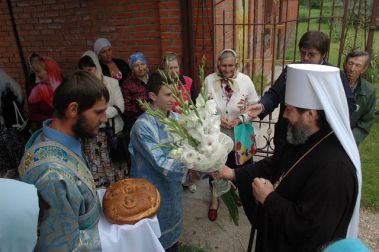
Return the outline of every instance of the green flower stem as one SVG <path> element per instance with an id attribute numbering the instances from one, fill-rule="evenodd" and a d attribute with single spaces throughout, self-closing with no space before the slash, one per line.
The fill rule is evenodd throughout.
<path id="1" fill-rule="evenodd" d="M 230 217 L 235 225 L 238 226 L 239 224 L 239 216 L 238 207 L 236 201 L 237 196 L 234 190 L 231 189 L 225 193 L 221 195 L 221 198 L 227 207 L 229 212 Z"/>

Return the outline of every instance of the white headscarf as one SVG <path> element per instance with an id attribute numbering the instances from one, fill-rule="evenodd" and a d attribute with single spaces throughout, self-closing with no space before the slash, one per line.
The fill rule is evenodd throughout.
<path id="1" fill-rule="evenodd" d="M 96 54 L 95 53 L 95 52 L 89 50 L 89 51 L 84 52 L 82 56 L 80 57 L 88 56 L 90 57 L 96 66 L 96 74 L 95 72 L 96 77 L 98 77 L 101 81 L 102 79 L 102 69 L 100 65 L 99 60 Z"/>
<path id="2" fill-rule="evenodd" d="M 35 186 L 20 181 L 9 179 L 0 178 L 0 225 L 0 251 L 14 252 L 23 251 L 33 251 L 37 241 L 37 231 L 39 211 L 39 205 L 38 201 L 37 190 Z"/>
<path id="3" fill-rule="evenodd" d="M 96 40 L 94 44 L 94 50 L 97 55 L 100 53 L 101 49 L 107 46 L 111 46 L 111 43 L 105 38 L 100 38 Z"/>
<path id="4" fill-rule="evenodd" d="M 217 67 L 217 72 L 216 70 L 217 76 L 214 80 L 213 83 L 214 88 L 216 91 L 221 88 L 221 85 L 223 81 L 227 82 L 231 88 L 234 92 L 239 92 L 239 87 L 238 83 L 236 79 L 239 73 L 238 64 L 238 57 L 236 52 L 232 49 L 224 49 L 219 53 Z M 219 65 L 221 62 L 222 58 L 225 53 L 230 53 L 235 57 L 236 65 L 235 71 L 233 77 L 229 78 L 224 76 L 220 70 L 220 66 Z"/>
<path id="5" fill-rule="evenodd" d="M 350 158 L 356 169 L 356 173 L 358 181 L 358 193 L 354 210 L 353 215 L 350 221 L 346 238 L 356 238 L 358 234 L 360 201 L 361 197 L 361 188 L 362 182 L 361 165 L 359 152 L 350 127 L 349 112 L 345 93 L 340 76 L 340 71 L 337 67 L 315 64 L 289 64 L 287 70 L 286 91 L 285 102 L 293 106 L 302 108 L 324 110 L 328 122 L 347 154 Z"/>

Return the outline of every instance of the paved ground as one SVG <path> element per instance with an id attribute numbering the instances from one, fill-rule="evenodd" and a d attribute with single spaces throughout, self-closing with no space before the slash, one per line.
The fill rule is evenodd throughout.
<path id="1" fill-rule="evenodd" d="M 218 213 L 218 218 L 214 223 L 208 220 L 207 215 L 210 192 L 207 178 L 197 182 L 197 190 L 194 194 L 188 191 L 184 191 L 183 203 L 184 209 L 184 231 L 180 241 L 200 246 L 207 251 L 234 252 L 240 252 L 247 251 L 250 231 L 250 225 L 243 211 L 242 207 L 239 208 L 240 214 L 240 223 L 238 227 L 233 224 L 229 219 L 229 215 L 226 207 L 222 201 L 220 201 L 220 207 Z M 360 232 L 359 237 L 366 245 L 370 247 L 373 252 L 375 251 L 379 252 L 379 213 L 375 213 L 361 208 Z"/>
<path id="2" fill-rule="evenodd" d="M 209 188 L 208 179 L 204 179 L 197 182 L 197 190 L 194 194 L 188 191 L 184 191 L 184 232 L 180 240 L 183 242 L 198 245 L 210 251 L 225 251 L 232 252 L 247 251 L 250 229 L 249 223 L 245 215 L 244 215 L 242 207 L 239 208 L 240 214 L 240 223 L 237 228 L 229 218 L 228 210 L 221 200 L 218 215 L 218 219 L 214 222 L 209 221 L 207 216 L 210 193 Z"/>

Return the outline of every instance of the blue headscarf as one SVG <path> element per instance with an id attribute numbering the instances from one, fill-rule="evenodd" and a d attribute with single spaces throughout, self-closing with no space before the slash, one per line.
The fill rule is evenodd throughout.
<path id="1" fill-rule="evenodd" d="M 39 209 L 37 190 L 35 186 L 20 181 L 9 179 L 0 178 L 0 224 L 0 251 L 5 251 L 9 252 L 18 251 L 34 251 L 37 240 L 37 232 Z"/>
<path id="2" fill-rule="evenodd" d="M 137 52 L 133 54 L 129 57 L 128 62 L 130 69 L 132 69 L 133 65 L 138 61 L 143 62 L 141 63 L 147 64 L 147 61 L 143 53 L 141 52 Z"/>

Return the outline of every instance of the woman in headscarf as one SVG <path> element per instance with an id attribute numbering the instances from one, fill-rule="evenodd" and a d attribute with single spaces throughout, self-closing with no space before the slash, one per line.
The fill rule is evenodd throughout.
<path id="1" fill-rule="evenodd" d="M 128 60 L 129 66 L 132 72 L 123 83 L 121 88 L 125 103 L 125 108 L 124 112 L 125 118 L 125 131 L 129 132 L 137 119 L 144 111 L 139 105 L 138 100 L 139 99 L 143 101 L 147 99 L 147 83 L 149 76 L 149 70 L 147 64 L 147 60 L 142 52 L 136 52 L 131 55 Z"/>
<path id="2" fill-rule="evenodd" d="M 41 60 L 42 60 L 42 58 L 39 54 L 35 53 L 32 53 L 29 57 L 28 61 L 29 65 L 29 74 L 28 79 L 26 83 L 26 94 L 28 98 L 30 94 L 32 89 L 36 86 L 37 82 L 36 74 L 35 73 L 32 66 L 33 66 L 34 62 Z"/>
<path id="3" fill-rule="evenodd" d="M 29 116 L 32 123 L 33 129 L 37 129 L 42 126 L 42 122 L 52 117 L 53 113 L 53 94 L 57 87 L 61 84 L 62 80 L 61 72 L 59 66 L 53 59 L 44 58 L 35 61 L 32 66 L 37 78 L 37 82 L 36 86 L 32 89 L 28 99 Z"/>
<path id="4" fill-rule="evenodd" d="M 130 69 L 128 65 L 123 59 L 113 58 L 113 51 L 110 41 L 105 38 L 100 38 L 96 40 L 94 46 L 94 50 L 99 59 L 102 71 L 105 76 L 109 76 L 118 80 L 120 87 L 124 81 L 129 73 Z"/>
<path id="5" fill-rule="evenodd" d="M 217 72 L 211 74 L 206 77 L 205 82 L 210 96 L 216 101 L 218 113 L 221 115 L 221 131 L 230 136 L 234 140 L 234 127 L 242 123 L 251 123 L 251 119 L 247 114 L 243 112 L 246 106 L 252 104 L 257 103 L 259 99 L 256 92 L 254 85 L 250 77 L 238 71 L 238 60 L 236 52 L 231 49 L 224 49 L 219 55 L 217 63 Z M 209 220 L 214 221 L 217 219 L 217 212 L 219 205 L 218 197 L 215 194 L 211 184 L 212 178 L 210 178 L 211 196 L 211 202 L 209 207 L 208 216 Z M 233 150 L 229 155 L 226 164 L 230 167 L 236 168 L 235 152 Z"/>
<path id="6" fill-rule="evenodd" d="M 15 252 L 21 251 L 28 252 L 33 252 L 37 241 L 38 220 L 39 214 L 39 204 L 37 192 L 37 188 L 33 185 L 22 182 L 16 180 L 0 178 L 0 224 L 0 251 Z"/>
<path id="7" fill-rule="evenodd" d="M 97 187 L 106 187 L 113 183 L 126 177 L 127 173 L 127 165 L 125 161 L 115 162 L 111 162 L 106 132 L 106 125 L 102 125 L 99 132 L 96 137 L 83 139 L 83 143 L 84 151 L 89 161 L 92 173 Z M 124 100 L 117 80 L 102 74 L 101 68 L 96 54 L 92 51 L 86 51 L 82 56 L 78 64 L 80 69 L 91 73 L 101 80 L 108 89 L 110 97 L 106 112 L 109 123 L 109 127 L 113 128 L 115 134 L 121 132 L 124 124 L 121 115 L 124 110 Z"/>

